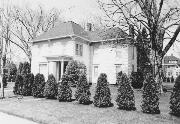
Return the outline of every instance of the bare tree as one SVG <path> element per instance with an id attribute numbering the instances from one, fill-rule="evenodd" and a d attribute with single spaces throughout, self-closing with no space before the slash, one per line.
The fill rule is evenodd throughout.
<path id="1" fill-rule="evenodd" d="M 148 37 L 150 41 L 151 45 L 151 54 L 150 59 L 153 66 L 153 72 L 152 72 L 158 83 L 161 84 L 162 82 L 161 78 L 160 73 L 162 69 L 162 60 L 164 56 L 173 44 L 177 39 L 177 37 L 180 31 L 180 8 L 177 7 L 179 6 L 169 6 L 169 4 L 173 1 L 167 0 L 110 0 L 106 2 L 102 0 L 98 0 L 98 2 L 100 6 L 105 12 L 110 21 L 113 25 L 117 25 L 121 27 L 125 30 L 128 30 L 129 26 L 133 25 L 134 29 L 134 32 L 136 36 L 141 32 L 143 28 L 147 28 Z M 165 40 L 169 40 L 168 44 L 167 45 L 163 47 L 163 44 Z"/>
<path id="2" fill-rule="evenodd" d="M 23 9 L 16 7 L 14 7 L 13 18 L 15 22 L 15 26 L 13 30 L 12 29 L 12 34 L 17 38 L 18 38 L 20 42 L 18 44 L 19 47 L 24 51 L 28 58 L 30 63 L 31 63 L 32 54 L 31 51 L 31 46 L 32 40 L 38 36 L 40 34 L 47 31 L 51 28 L 54 27 L 56 21 L 57 22 L 59 19 L 59 12 L 57 9 L 53 9 L 46 13 L 40 5 L 39 8 L 37 10 L 33 10 L 29 8 Z"/>

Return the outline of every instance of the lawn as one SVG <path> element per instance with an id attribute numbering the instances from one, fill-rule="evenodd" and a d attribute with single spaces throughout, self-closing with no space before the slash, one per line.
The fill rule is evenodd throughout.
<path id="1" fill-rule="evenodd" d="M 156 115 L 146 114 L 142 113 L 141 110 L 140 106 L 141 102 L 141 91 L 139 91 L 135 90 L 135 95 L 137 111 L 128 111 L 118 110 L 115 101 L 117 90 L 116 86 L 111 85 L 113 86 L 110 86 L 112 98 L 112 102 L 114 103 L 114 107 L 104 108 L 100 108 L 94 107 L 94 105 L 93 104 L 89 105 L 81 105 L 76 102 L 77 101 L 69 102 L 58 102 L 58 100 L 48 100 L 43 98 L 23 97 L 22 99 L 17 97 L 11 97 L 3 99 L 0 100 L 0 111 L 2 111 L 11 114 L 29 119 L 40 123 L 49 124 L 105 124 L 159 124 L 180 124 L 180 118 L 175 117 L 168 114 L 169 110 L 169 100 L 170 94 L 169 92 L 161 95 L 160 98 L 160 106 L 161 114 Z M 95 86 L 94 84 L 91 88 L 92 97 L 93 99 Z M 75 89 L 73 87 L 73 93 Z"/>

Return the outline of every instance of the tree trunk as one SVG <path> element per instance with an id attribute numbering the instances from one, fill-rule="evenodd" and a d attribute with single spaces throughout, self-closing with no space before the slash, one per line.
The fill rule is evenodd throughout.
<path id="1" fill-rule="evenodd" d="M 163 93 L 163 89 L 162 85 L 163 81 L 163 77 L 162 64 L 162 59 L 164 58 L 160 57 L 162 56 L 156 55 L 156 57 L 155 61 L 156 59 L 155 64 L 155 71 L 154 69 L 155 73 L 154 71 L 155 75 L 155 79 L 157 84 L 157 90 L 159 93 Z"/>

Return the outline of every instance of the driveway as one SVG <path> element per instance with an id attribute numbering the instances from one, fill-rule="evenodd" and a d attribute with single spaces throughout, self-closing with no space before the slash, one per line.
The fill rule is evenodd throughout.
<path id="1" fill-rule="evenodd" d="M 31 121 L 18 117 L 10 115 L 0 112 L 0 123 L 3 124 L 38 124 L 36 123 Z"/>

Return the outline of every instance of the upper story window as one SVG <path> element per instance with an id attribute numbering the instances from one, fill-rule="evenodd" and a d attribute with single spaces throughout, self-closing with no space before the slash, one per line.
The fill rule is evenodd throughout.
<path id="1" fill-rule="evenodd" d="M 75 48 L 76 52 L 75 50 L 76 54 L 77 55 L 82 56 L 83 54 L 83 45 L 81 44 L 76 44 Z"/>

